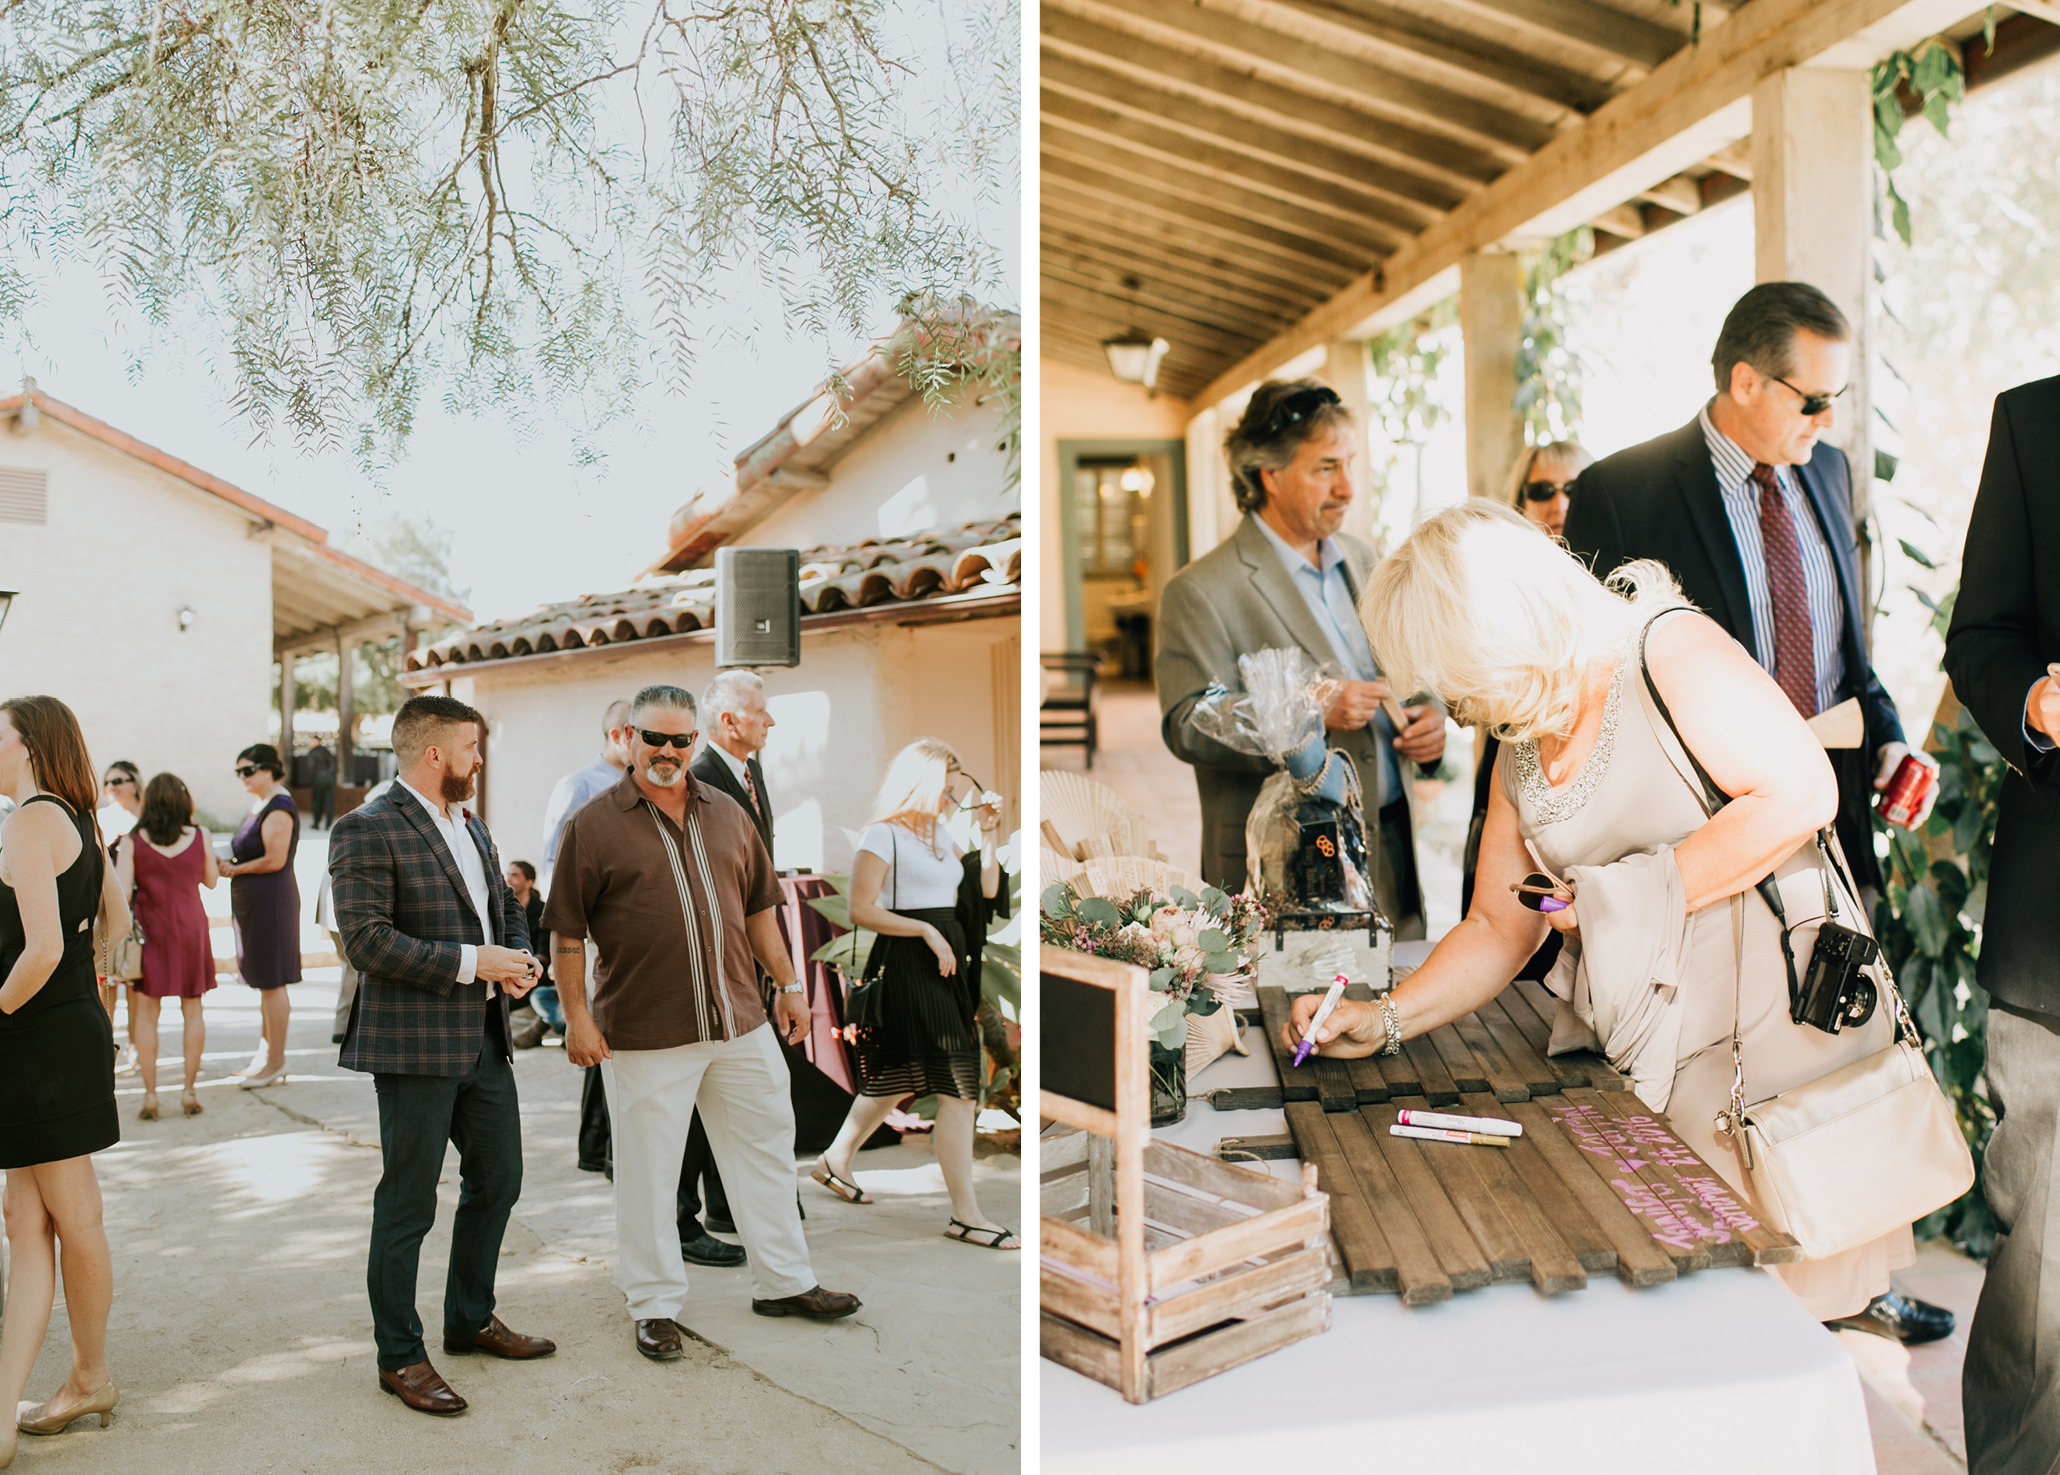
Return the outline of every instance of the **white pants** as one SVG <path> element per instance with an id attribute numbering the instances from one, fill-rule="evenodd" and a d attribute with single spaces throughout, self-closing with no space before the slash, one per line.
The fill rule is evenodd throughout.
<path id="1" fill-rule="evenodd" d="M 769 1023 L 736 1040 L 691 1044 L 664 1050 L 617 1051 L 601 1064 L 612 1122 L 618 1242 L 615 1278 L 634 1320 L 680 1319 L 689 1286 L 677 1226 L 677 1191 L 686 1142 L 697 1103 L 729 1200 L 733 1220 L 747 1251 L 756 1299 L 776 1299 L 804 1293 L 816 1285 L 797 1205 L 794 1150 L 795 1129 L 787 1067 Z"/>

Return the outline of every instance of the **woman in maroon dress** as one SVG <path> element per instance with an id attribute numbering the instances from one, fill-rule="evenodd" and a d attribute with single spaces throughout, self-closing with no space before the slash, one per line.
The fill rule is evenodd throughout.
<path id="1" fill-rule="evenodd" d="M 238 1077 L 244 1088 L 267 1086 L 284 1080 L 289 1004 L 285 986 L 301 980 L 301 907 L 294 866 L 299 829 L 298 811 L 283 783 L 285 769 L 276 748 L 259 743 L 240 752 L 235 771 L 255 800 L 232 842 L 232 859 L 220 863 L 219 872 L 232 878 L 231 895 L 240 975 L 246 984 L 261 991 L 263 1051 Z"/>
<path id="2" fill-rule="evenodd" d="M 189 1117 L 203 1111 L 195 1090 L 205 1042 L 202 996 L 216 985 L 208 919 L 199 901 L 198 888 L 215 886 L 219 869 L 209 833 L 193 824 L 193 801 L 187 785 L 172 773 L 161 773 L 149 780 L 136 828 L 117 842 L 116 871 L 144 937 L 141 979 L 133 984 L 130 996 L 145 1097 L 139 1116 L 145 1120 L 157 1120 L 156 1074 L 160 1000 L 179 997 L 183 1011 L 184 1111 Z"/>

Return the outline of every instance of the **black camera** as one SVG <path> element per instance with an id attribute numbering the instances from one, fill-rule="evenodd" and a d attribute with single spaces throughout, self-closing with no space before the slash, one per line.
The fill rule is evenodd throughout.
<path id="1" fill-rule="evenodd" d="M 1287 891 L 1296 907 L 1313 910 L 1356 911 L 1367 909 L 1369 895 L 1367 844 L 1356 812 L 1347 806 L 1319 799 L 1302 799 L 1289 810 Z"/>
<path id="2" fill-rule="evenodd" d="M 1877 940 L 1827 919 L 1820 926 L 1808 965 L 1792 1002 L 1791 1021 L 1834 1034 L 1847 1026 L 1863 1026 L 1871 1017 L 1879 1000 L 1876 984 L 1861 971 L 1876 960 L 1880 952 Z"/>

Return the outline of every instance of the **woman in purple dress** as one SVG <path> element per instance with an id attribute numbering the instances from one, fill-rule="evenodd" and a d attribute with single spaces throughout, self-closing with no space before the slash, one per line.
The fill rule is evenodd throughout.
<path id="1" fill-rule="evenodd" d="M 187 784 L 169 772 L 150 779 L 136 828 L 116 842 L 116 871 L 143 934 L 142 977 L 131 986 L 130 999 L 145 1095 L 139 1115 L 143 1120 L 157 1120 L 156 1076 L 160 1002 L 167 998 L 179 998 L 183 1014 L 184 1113 L 190 1117 L 203 1111 L 195 1090 L 205 1042 L 202 997 L 216 985 L 208 919 L 199 899 L 199 889 L 216 885 L 219 866 L 208 830 L 194 825 L 193 802 Z"/>
<path id="2" fill-rule="evenodd" d="M 285 986 L 301 980 L 300 898 L 293 866 L 299 831 L 299 813 L 283 783 L 284 766 L 274 746 L 259 743 L 240 752 L 235 771 L 254 798 L 253 808 L 232 839 L 232 858 L 219 864 L 220 873 L 232 877 L 231 898 L 240 973 L 245 983 L 262 992 L 263 1050 L 238 1077 L 244 1088 L 268 1086 L 284 1080 L 289 1004 Z"/>

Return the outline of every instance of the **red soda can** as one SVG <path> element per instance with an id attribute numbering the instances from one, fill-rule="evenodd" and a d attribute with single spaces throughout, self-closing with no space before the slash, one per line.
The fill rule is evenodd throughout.
<path id="1" fill-rule="evenodd" d="M 1906 753 L 1880 800 L 1880 813 L 1888 822 L 1907 829 L 1916 815 L 1922 812 L 1936 782 L 1936 770 L 1912 753 Z"/>

